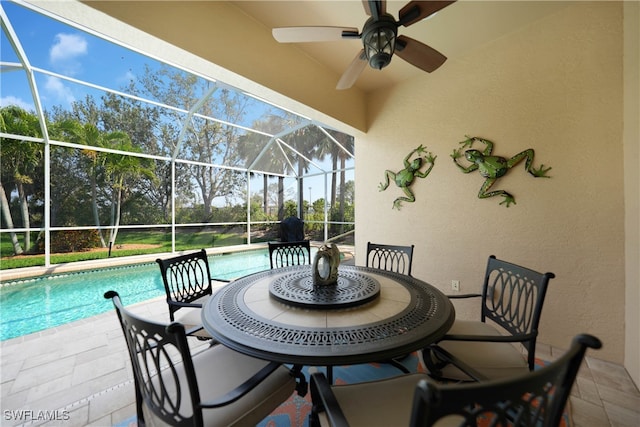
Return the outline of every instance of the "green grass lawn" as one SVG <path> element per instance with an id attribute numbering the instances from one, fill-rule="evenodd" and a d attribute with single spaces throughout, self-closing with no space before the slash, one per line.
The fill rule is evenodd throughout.
<path id="1" fill-rule="evenodd" d="M 171 236 L 168 232 L 152 230 L 121 230 L 118 234 L 116 245 L 112 248 L 111 257 L 122 257 L 167 252 L 171 252 Z M 245 244 L 247 240 L 242 230 L 229 228 L 226 232 L 201 231 L 193 232 L 182 231 L 176 233 L 176 251 L 205 248 L 220 247 Z M 9 234 L 3 234 L 0 243 L 0 270 L 39 266 L 43 266 L 45 262 L 44 254 L 25 255 L 14 257 Z M 51 264 L 57 264 L 88 260 L 105 259 L 109 258 L 108 250 L 93 250 L 76 252 L 51 254 Z M 133 245 L 138 245 L 146 247 L 131 249 L 126 247 Z M 254 242 L 262 240 L 258 238 L 252 238 Z M 35 241 L 35 234 L 31 241 Z M 262 241 L 268 240 L 266 236 Z"/>

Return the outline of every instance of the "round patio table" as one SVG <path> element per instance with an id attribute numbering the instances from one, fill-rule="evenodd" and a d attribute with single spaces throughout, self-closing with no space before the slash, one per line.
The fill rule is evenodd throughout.
<path id="1" fill-rule="evenodd" d="M 451 326 L 455 317 L 454 309 L 448 298 L 436 288 L 416 278 L 373 268 L 354 266 L 339 266 L 338 281 L 332 296 L 329 288 L 313 289 L 311 265 L 304 265 L 268 270 L 243 277 L 228 284 L 215 293 L 205 304 L 202 311 L 203 327 L 219 342 L 239 352 L 265 360 L 308 366 L 329 366 L 365 363 L 387 360 L 402 356 L 422 348 L 444 336 Z"/>

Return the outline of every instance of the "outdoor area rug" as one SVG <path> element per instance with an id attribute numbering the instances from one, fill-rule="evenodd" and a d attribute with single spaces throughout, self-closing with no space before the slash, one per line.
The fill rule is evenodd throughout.
<path id="1" fill-rule="evenodd" d="M 308 416 L 311 410 L 311 398 L 309 392 L 303 399 L 294 392 L 292 396 L 261 422 L 257 427 L 308 427 Z M 387 378 L 403 374 L 398 369 L 389 364 L 379 363 L 333 367 L 334 384 L 338 385 L 369 381 Z M 416 353 L 412 353 L 401 362 L 412 372 L 420 372 L 425 373 L 426 369 Z M 560 427 L 571 427 L 571 421 L 568 403 Z M 542 367 L 546 362 L 536 359 L 536 367 Z M 324 367 L 312 368 L 324 373 Z M 308 378 L 308 368 L 303 368 L 306 377 Z M 384 426 L 388 427 L 400 427 L 398 426 Z"/>
<path id="2" fill-rule="evenodd" d="M 290 398 L 282 404 L 267 417 L 259 423 L 257 427 L 308 427 L 308 416 L 311 410 L 311 398 L 309 392 L 303 399 L 294 392 Z M 334 384 L 346 384 L 376 380 L 402 375 L 398 369 L 389 364 L 381 363 L 372 363 L 359 365 L 339 366 L 333 368 Z M 413 353 L 401 361 L 411 372 L 427 372 L 417 353 Z M 571 427 L 570 409 L 568 405 L 560 427 Z M 137 425 L 135 417 L 117 425 L 117 427 L 136 427 Z M 309 369 L 313 369 L 324 372 L 323 367 L 311 368 L 304 367 L 303 372 L 308 379 Z M 546 362 L 536 359 L 536 367 L 544 366 Z M 398 426 L 384 426 L 388 427 L 400 427 Z"/>

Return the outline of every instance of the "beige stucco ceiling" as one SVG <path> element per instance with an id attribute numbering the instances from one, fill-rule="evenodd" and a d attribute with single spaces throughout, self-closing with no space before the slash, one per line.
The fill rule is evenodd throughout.
<path id="1" fill-rule="evenodd" d="M 317 25 L 355 27 L 361 30 L 367 16 L 359 0 L 336 1 L 109 1 L 89 0 L 86 4 L 132 26 L 190 52 L 259 84 L 365 132 L 368 126 L 366 114 L 366 98 L 369 93 L 427 74 L 395 56 L 388 67 L 381 70 L 366 68 L 352 89 L 337 92 L 335 86 L 343 72 L 361 48 L 360 40 L 345 40 L 334 42 L 281 44 L 272 39 L 271 30 L 276 27 Z M 508 37 L 510 33 L 566 6 L 566 2 L 548 1 L 463 1 L 448 6 L 430 18 L 410 26 L 400 28 L 400 33 L 426 43 L 448 57 L 448 61 L 433 73 L 447 73 L 447 63 L 462 59 L 467 52 L 501 37 Z M 387 1 L 387 11 L 397 18 L 399 10 L 406 1 Z"/>
<path id="2" fill-rule="evenodd" d="M 555 1 L 459 1 L 446 7 L 431 17 L 408 27 L 400 27 L 399 33 L 419 40 L 439 51 L 452 60 L 459 58 L 467 51 L 506 35 L 513 31 L 563 7 L 567 4 Z M 356 27 L 361 31 L 367 17 L 359 0 L 344 1 L 232 1 L 233 4 L 268 28 L 295 26 L 333 26 Z M 299 49 L 335 74 L 336 82 L 363 45 L 358 39 L 334 42 L 306 43 L 284 46 Z M 357 88 L 368 92 L 403 81 L 425 73 L 396 56 L 388 67 L 380 71 L 367 67 L 356 83 Z M 387 1 L 387 12 L 398 18 L 398 12 L 408 1 Z M 446 73 L 446 64 L 435 72 Z"/>

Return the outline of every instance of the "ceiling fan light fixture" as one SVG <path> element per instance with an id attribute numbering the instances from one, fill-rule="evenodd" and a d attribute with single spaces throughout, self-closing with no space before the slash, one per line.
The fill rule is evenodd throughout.
<path id="1" fill-rule="evenodd" d="M 376 69 L 382 69 L 390 63 L 393 54 L 395 50 L 395 44 L 397 33 L 397 26 L 393 18 L 389 15 L 383 15 L 377 20 L 369 19 L 365 25 L 362 34 L 362 39 L 366 56 L 370 66 Z"/>
<path id="2" fill-rule="evenodd" d="M 399 26 L 407 27 L 428 18 L 457 0 L 435 0 L 427 1 L 409 0 L 407 4 L 398 11 L 398 22 L 386 10 L 386 0 L 362 0 L 365 12 L 370 18 L 365 22 L 361 34 L 356 28 L 336 27 L 296 27 L 274 28 L 272 32 L 275 39 L 280 43 L 326 41 L 360 38 L 363 46 L 352 61 L 339 80 L 336 89 L 341 90 L 351 88 L 367 65 L 379 70 L 389 65 L 394 54 L 414 66 L 429 73 L 439 68 L 448 59 L 444 55 L 427 45 L 410 37 L 398 34 Z"/>

